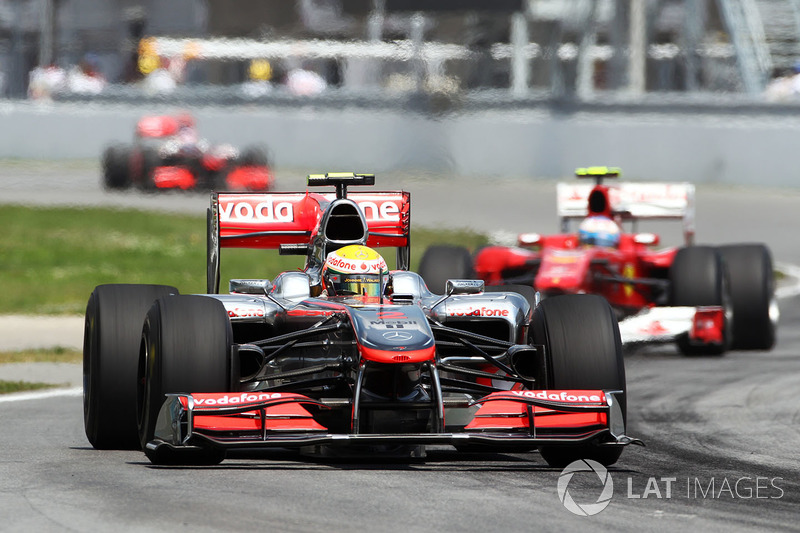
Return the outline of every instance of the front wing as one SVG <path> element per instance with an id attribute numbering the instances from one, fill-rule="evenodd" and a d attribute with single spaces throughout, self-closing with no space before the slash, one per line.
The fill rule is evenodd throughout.
<path id="1" fill-rule="evenodd" d="M 620 334 L 623 344 L 628 345 L 670 343 L 677 341 L 681 337 L 686 337 L 690 344 L 698 346 L 723 345 L 724 341 L 726 324 L 724 307 L 719 306 L 706 306 L 702 307 L 654 307 L 646 308 L 634 315 L 625 318 L 619 321 Z"/>
<path id="2" fill-rule="evenodd" d="M 534 390 L 495 392 L 474 402 L 463 401 L 458 407 L 479 406 L 472 419 L 462 430 L 445 432 L 443 422 L 433 431 L 425 433 L 372 434 L 354 433 L 333 433 L 316 421 L 307 407 L 322 408 L 347 407 L 348 400 L 316 400 L 299 394 L 276 392 L 211 393 L 197 394 L 169 394 L 159 414 L 154 439 L 146 445 L 146 453 L 156 463 L 160 454 L 173 454 L 181 451 L 192 452 L 205 449 L 268 448 L 297 448 L 309 446 L 331 446 L 335 447 L 389 445 L 458 445 L 477 444 L 512 447 L 552 445 L 565 446 L 594 443 L 600 446 L 620 446 L 642 443 L 625 435 L 624 416 L 615 395 L 619 391 Z"/>

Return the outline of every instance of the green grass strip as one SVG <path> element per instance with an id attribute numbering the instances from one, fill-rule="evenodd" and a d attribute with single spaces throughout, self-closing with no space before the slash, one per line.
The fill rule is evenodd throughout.
<path id="1" fill-rule="evenodd" d="M 6 381 L 0 380 L 0 394 L 6 394 L 18 392 L 37 390 L 58 387 L 59 385 L 35 382 L 15 381 Z"/>
<path id="2" fill-rule="evenodd" d="M 38 363 L 42 362 L 51 363 L 82 363 L 82 352 L 80 351 L 61 347 L 50 349 L 43 349 L 10 351 L 0 352 L 0 364 L 11 363 Z"/>
<path id="3" fill-rule="evenodd" d="M 4 205 L 0 213 L 0 283 L 0 314 L 83 314 L 89 295 L 96 285 L 108 283 L 152 283 L 172 285 L 185 294 L 206 293 L 206 230 L 205 213 L 193 216 L 101 208 L 36 207 Z M 222 249 L 222 292 L 227 291 L 227 280 L 234 278 L 273 278 L 282 271 L 302 268 L 303 257 L 278 255 L 277 251 L 263 250 Z M 414 227 L 412 231 L 412 270 L 416 268 L 424 250 L 431 244 L 444 243 L 459 244 L 473 249 L 487 242 L 486 236 L 470 231 L 444 231 Z M 394 261 L 393 250 L 382 250 L 391 267 Z"/>

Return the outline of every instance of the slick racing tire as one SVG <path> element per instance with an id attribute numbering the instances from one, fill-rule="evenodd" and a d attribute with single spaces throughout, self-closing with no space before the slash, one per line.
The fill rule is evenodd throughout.
<path id="1" fill-rule="evenodd" d="M 254 146 L 244 149 L 239 159 L 241 164 L 247 166 L 269 166 L 269 161 L 268 153 L 265 148 Z"/>
<path id="2" fill-rule="evenodd" d="M 153 147 L 145 147 L 140 150 L 139 157 L 140 157 L 139 164 L 140 173 L 139 180 L 137 184 L 142 191 L 156 191 L 155 176 L 155 171 L 156 167 L 160 166 L 162 162 L 158 152 Z"/>
<path id="3" fill-rule="evenodd" d="M 732 331 L 732 348 L 746 350 L 770 350 L 776 342 L 777 306 L 774 291 L 774 281 L 772 257 L 769 249 L 764 244 L 742 244 L 717 247 L 726 266 L 730 287 L 730 296 L 733 310 Z"/>
<path id="4" fill-rule="evenodd" d="M 162 298 L 154 302 L 145 318 L 139 353 L 137 403 L 139 442 L 149 459 L 156 464 L 216 464 L 224 459 L 224 451 L 210 450 L 204 453 L 177 453 L 169 456 L 157 455 L 146 448 L 146 444 L 154 439 L 157 418 L 168 393 L 229 392 L 235 390 L 231 362 L 232 330 L 226 310 L 220 301 L 206 296 L 187 295 Z"/>
<path id="5" fill-rule="evenodd" d="M 448 245 L 435 245 L 427 248 L 421 259 L 419 267 L 419 273 L 430 291 L 436 294 L 444 294 L 447 279 L 472 279 L 474 272 L 472 257 L 469 251 L 464 247 Z"/>
<path id="6" fill-rule="evenodd" d="M 544 345 L 549 374 L 546 386 L 550 389 L 568 389 L 619 390 L 623 393 L 615 395 L 626 419 L 626 382 L 622 346 L 618 324 L 612 308 L 604 298 L 596 295 L 562 295 L 543 300 L 535 310 L 532 323 L 533 343 Z M 606 466 L 615 463 L 622 453 L 622 448 L 617 446 L 600 447 L 593 444 L 572 446 L 540 446 L 541 457 L 552 467 L 562 467 L 578 459 L 592 459 Z"/>
<path id="7" fill-rule="evenodd" d="M 728 319 L 731 313 L 731 305 L 727 273 L 720 254 L 715 248 L 708 246 L 692 246 L 679 249 L 676 254 L 669 272 L 670 286 L 670 305 L 695 307 L 700 306 L 721 306 L 725 309 L 726 322 L 723 333 L 724 339 L 722 345 L 695 346 L 689 343 L 688 336 L 680 337 L 677 343 L 679 350 L 685 355 L 722 355 L 730 346 L 730 331 Z"/>
<path id="8" fill-rule="evenodd" d="M 112 284 L 97 286 L 89 298 L 86 310 L 83 355 L 84 423 L 87 437 L 92 446 L 98 449 L 139 449 L 136 406 L 136 378 L 142 326 L 147 311 L 156 299 L 171 294 L 178 294 L 178 289 L 169 286 Z"/>
<path id="9" fill-rule="evenodd" d="M 105 148 L 102 159 L 103 179 L 103 184 L 106 189 L 124 189 L 130 186 L 130 181 L 129 167 L 130 161 L 130 150 L 124 145 L 113 145 Z"/>

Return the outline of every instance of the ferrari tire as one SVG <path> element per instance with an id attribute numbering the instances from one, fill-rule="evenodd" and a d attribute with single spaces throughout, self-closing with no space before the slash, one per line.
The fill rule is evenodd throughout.
<path id="1" fill-rule="evenodd" d="M 139 449 L 136 406 L 136 382 L 138 358 L 142 327 L 147 310 L 158 297 L 179 293 L 175 287 L 156 285 L 133 285 L 114 284 L 97 286 L 90 297 L 86 309 L 83 354 L 84 424 L 87 438 L 95 449 Z"/>
<path id="2" fill-rule="evenodd" d="M 746 350 L 770 350 L 776 342 L 777 308 L 774 291 L 774 281 L 772 257 L 769 249 L 764 244 L 741 244 L 724 246 L 717 248 L 726 266 L 730 287 L 730 296 L 733 310 L 732 331 L 732 348 Z"/>
<path id="3" fill-rule="evenodd" d="M 139 353 L 137 404 L 139 442 L 149 459 L 156 464 L 216 464 L 224 458 L 224 450 L 209 450 L 205 453 L 178 453 L 166 455 L 156 454 L 146 448 L 146 444 L 154 438 L 158 415 L 168 393 L 229 392 L 235 390 L 231 361 L 232 332 L 230 322 L 224 306 L 219 300 L 207 296 L 187 295 L 157 299 L 148 312 L 144 322 Z"/>
<path id="4" fill-rule="evenodd" d="M 427 248 L 421 259 L 418 272 L 425 282 L 429 290 L 436 294 L 444 294 L 446 281 L 450 279 L 471 279 L 474 275 L 473 261 L 470 252 L 464 247 L 449 245 L 435 245 Z"/>
<path id="5" fill-rule="evenodd" d="M 563 389 L 612 390 L 623 391 L 615 396 L 626 419 L 626 382 L 621 339 L 618 324 L 612 308 L 604 298 L 596 295 L 562 295 L 543 300 L 533 313 L 532 330 L 533 343 L 544 345 L 546 361 L 549 373 L 546 385 L 547 389 Z M 594 444 L 568 446 L 540 446 L 541 457 L 552 467 L 562 467 L 578 459 L 592 459 L 606 466 L 615 463 L 621 455 L 622 448 L 617 446 L 598 446 Z"/>
<path id="6" fill-rule="evenodd" d="M 731 310 L 727 273 L 721 255 L 715 248 L 708 246 L 692 246 L 679 249 L 676 254 L 669 272 L 670 284 L 670 305 L 695 307 L 702 306 L 722 306 L 725 311 L 726 321 L 723 330 L 724 339 L 722 345 L 694 345 L 689 342 L 688 335 L 680 337 L 677 343 L 679 350 L 685 355 L 722 355 L 730 346 L 730 334 L 728 320 Z"/>
<path id="7" fill-rule="evenodd" d="M 130 150 L 124 145 L 113 145 L 105 148 L 102 159 L 103 184 L 106 189 L 126 189 L 130 184 L 129 163 L 130 165 Z"/>

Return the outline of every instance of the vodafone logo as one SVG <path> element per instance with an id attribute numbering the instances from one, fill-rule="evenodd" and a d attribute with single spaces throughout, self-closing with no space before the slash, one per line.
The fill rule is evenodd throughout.
<path id="1" fill-rule="evenodd" d="M 572 394 L 566 391 L 555 392 L 551 391 L 511 391 L 512 395 L 523 397 L 545 400 L 565 402 L 599 402 L 603 399 L 598 395 L 594 394 L 590 395 Z"/>
<path id="2" fill-rule="evenodd" d="M 365 272 L 379 272 L 388 268 L 384 260 L 376 260 L 358 263 L 352 262 L 337 256 L 333 253 L 327 260 L 328 265 L 346 272 L 354 273 Z"/>
<path id="3" fill-rule="evenodd" d="M 508 317 L 510 312 L 506 309 L 494 309 L 485 307 L 475 308 L 470 306 L 462 309 L 448 310 L 448 316 L 456 317 L 463 316 L 475 316 L 498 317 Z"/>
<path id="4" fill-rule="evenodd" d="M 400 221 L 400 208 L 395 202 L 391 201 L 378 202 L 368 201 L 361 201 L 357 203 L 363 212 L 367 220 L 396 221 Z"/>
<path id="5" fill-rule="evenodd" d="M 237 395 L 226 395 L 215 398 L 210 398 L 194 397 L 194 403 L 197 406 L 221 406 L 264 401 L 281 398 L 281 393 L 242 393 Z"/>
<path id="6" fill-rule="evenodd" d="M 282 202 L 274 203 L 270 198 L 257 203 L 244 201 L 236 202 L 220 203 L 220 220 L 223 222 L 294 222 L 294 211 L 292 202 Z"/>

